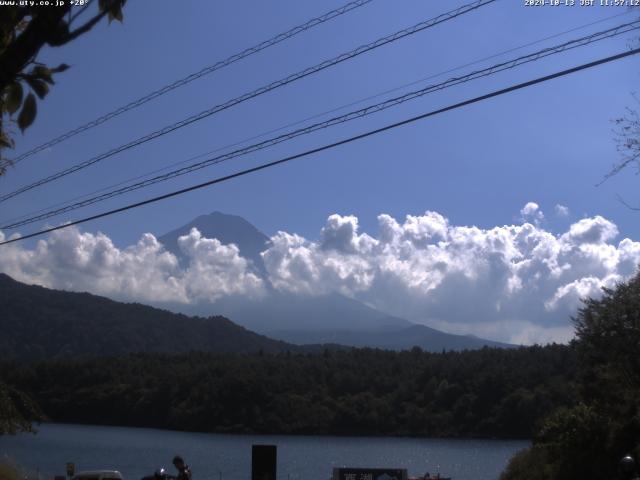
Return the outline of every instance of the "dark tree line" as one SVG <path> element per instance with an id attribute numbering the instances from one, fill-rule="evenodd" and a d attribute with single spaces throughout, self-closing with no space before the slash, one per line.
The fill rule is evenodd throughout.
<path id="1" fill-rule="evenodd" d="M 308 434 L 512 437 L 529 438 L 542 419 L 559 406 L 575 405 L 575 354 L 571 347 L 553 345 L 510 350 L 494 349 L 436 354 L 424 352 L 418 348 L 403 352 L 362 349 L 347 351 L 327 351 L 323 354 L 227 355 L 194 352 L 177 356 L 158 354 L 137 354 L 124 357 L 50 361 L 31 364 L 5 363 L 0 366 L 0 378 L 30 395 L 52 421 L 155 427 L 194 431 Z"/>

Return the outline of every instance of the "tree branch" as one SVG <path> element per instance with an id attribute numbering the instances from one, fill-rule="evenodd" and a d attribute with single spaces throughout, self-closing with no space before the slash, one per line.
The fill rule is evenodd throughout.
<path id="1" fill-rule="evenodd" d="M 52 46 L 59 46 L 63 45 L 89 31 L 105 16 L 109 13 L 105 10 L 97 14 L 90 20 L 80 27 L 73 31 L 52 42 L 47 42 Z"/>
<path id="2" fill-rule="evenodd" d="M 611 178 L 616 175 L 621 171 L 632 163 L 640 160 L 640 153 L 634 155 L 624 159 L 623 161 L 616 165 L 604 176 L 602 180 L 595 184 L 596 188 L 602 185 Z"/>
<path id="3" fill-rule="evenodd" d="M 25 29 L 6 49 L 0 56 L 0 91 L 3 91 L 8 84 L 14 81 L 17 74 L 22 71 L 37 54 L 44 44 L 59 34 L 61 22 L 66 25 L 63 19 L 70 7 L 70 2 L 67 6 L 42 10 L 39 14 L 34 16 Z"/>

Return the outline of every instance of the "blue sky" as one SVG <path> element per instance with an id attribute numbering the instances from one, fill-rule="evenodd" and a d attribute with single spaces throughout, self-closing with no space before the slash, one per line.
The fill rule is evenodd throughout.
<path id="1" fill-rule="evenodd" d="M 610 120 L 622 114 L 638 81 L 637 59 L 633 58 L 446 114 L 289 165 L 92 224 L 86 228 L 106 230 L 117 243 L 128 244 L 145 231 L 161 233 L 201 213 L 217 210 L 243 215 L 269 235 L 282 228 L 313 237 L 326 217 L 333 213 L 358 215 L 365 230 L 374 227 L 379 212 L 402 216 L 436 209 L 456 223 L 489 226 L 512 222 L 525 202 L 535 201 L 548 211 L 557 203 L 568 206 L 574 216 L 601 214 L 615 222 L 625 236 L 640 237 L 638 217 L 615 200 L 618 193 L 633 203 L 638 179 L 628 170 L 598 189 L 594 186 L 617 159 Z M 2 205 L 3 218 L 26 213 L 345 104 L 532 41 L 625 11 L 618 7 L 524 7 L 522 2 L 503 0 L 458 19 L 417 34 L 249 102 L 30 193 Z M 18 139 L 18 153 L 163 85 L 335 7 L 341 2 L 183 2 L 178 9 L 174 3 L 140 1 L 127 4 L 125 24 L 101 25 L 87 36 L 63 49 L 44 51 L 41 59 L 53 64 L 63 61 L 72 65 L 41 105 L 36 124 Z M 21 163 L 0 182 L 5 192 L 182 118 L 396 30 L 434 16 L 465 2 L 377 1 L 169 94 L 153 103 Z M 134 200 L 313 146 L 529 78 L 620 51 L 630 41 L 627 36 L 554 57 L 520 69 L 432 95 L 395 110 L 218 167 L 126 197 Z M 629 14 L 544 43 L 545 47 L 634 18 Z M 104 204 L 82 212 L 103 210 Z M 125 197 L 107 205 L 118 205 Z"/>
<path id="2" fill-rule="evenodd" d="M 280 229 L 316 240 L 329 215 L 356 216 L 360 231 L 378 235 L 380 213 L 402 222 L 406 215 L 422 215 L 426 210 L 440 213 L 453 225 L 476 226 L 482 229 L 522 223 L 521 208 L 534 201 L 544 213 L 536 226 L 558 236 L 581 219 L 600 215 L 618 227 L 617 242 L 626 237 L 640 241 L 639 214 L 618 202 L 616 195 L 639 205 L 638 178 L 633 170 L 624 171 L 601 186 L 595 186 L 618 159 L 610 122 L 633 103 L 632 95 L 638 84 L 638 58 L 633 57 L 451 112 L 289 164 L 82 226 L 84 232 L 105 232 L 120 249 L 134 243 L 146 232 L 162 234 L 197 216 L 214 210 L 242 215 L 271 237 Z M 521 0 L 501 0 L 486 7 L 371 52 L 107 160 L 80 173 L 19 196 L 0 205 L 1 220 L 19 216 L 305 118 L 465 64 L 596 21 L 600 23 L 471 67 L 477 68 L 635 19 L 637 12 L 606 19 L 628 11 L 623 7 L 526 7 Z M 40 104 L 36 123 L 17 139 L 17 154 L 162 86 L 338 6 L 341 1 L 307 2 L 276 0 L 269 2 L 229 2 L 141 0 L 126 3 L 124 24 L 100 24 L 91 33 L 64 48 L 43 50 L 40 60 L 50 64 L 67 63 L 73 67 L 59 76 L 48 98 Z M 0 180 L 0 191 L 7 192 L 183 118 L 377 38 L 462 5 L 463 1 L 376 0 L 365 6 L 173 92 L 149 104 L 24 161 Z M 49 221 L 50 225 L 84 216 L 291 154 L 516 83 L 628 49 L 633 36 L 626 35 L 437 93 L 377 115 L 324 131 Z M 555 205 L 568 207 L 568 216 L 554 215 Z M 419 85 L 445 80 L 450 73 Z"/>

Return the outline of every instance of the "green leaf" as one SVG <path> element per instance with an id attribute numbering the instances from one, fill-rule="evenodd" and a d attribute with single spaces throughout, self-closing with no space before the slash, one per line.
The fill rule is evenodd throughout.
<path id="1" fill-rule="evenodd" d="M 11 148 L 13 149 L 15 145 L 13 140 L 4 132 L 0 132 L 0 148 Z"/>
<path id="2" fill-rule="evenodd" d="M 123 20 L 122 8 L 126 0 L 99 0 L 99 8 L 101 12 L 107 12 L 108 16 L 109 23 L 115 19 L 120 22 L 124 21 Z"/>
<path id="3" fill-rule="evenodd" d="M 51 70 L 45 66 L 38 65 L 32 69 L 31 74 L 35 77 L 39 78 L 45 81 L 50 84 L 54 83 Z"/>
<path id="4" fill-rule="evenodd" d="M 38 79 L 31 78 L 27 78 L 26 80 L 37 95 L 42 100 L 49 92 L 49 85 L 45 81 Z"/>
<path id="5" fill-rule="evenodd" d="M 25 100 L 21 111 L 18 117 L 18 125 L 22 132 L 32 124 L 35 119 L 37 112 L 37 107 L 35 97 L 32 93 L 29 93 Z"/>
<path id="6" fill-rule="evenodd" d="M 61 73 L 65 71 L 70 68 L 70 66 L 66 64 L 63 63 L 58 66 L 49 70 L 53 73 Z"/>
<path id="7" fill-rule="evenodd" d="M 99 3 L 99 8 L 100 12 L 105 12 L 109 13 L 111 9 L 114 2 L 114 0 L 99 0 L 98 5 Z"/>
<path id="8" fill-rule="evenodd" d="M 16 82 L 9 85 L 6 90 L 5 103 L 6 108 L 10 115 L 13 115 L 20 107 L 22 103 L 23 95 L 23 88 L 19 82 Z"/>
<path id="9" fill-rule="evenodd" d="M 121 10 L 121 5 L 120 5 L 116 3 L 112 8 L 110 14 L 111 16 L 121 23 L 122 23 L 123 19 L 122 8 Z"/>

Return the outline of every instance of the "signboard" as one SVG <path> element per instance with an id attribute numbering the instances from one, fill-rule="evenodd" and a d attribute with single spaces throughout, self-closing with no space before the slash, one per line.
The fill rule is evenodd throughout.
<path id="1" fill-rule="evenodd" d="M 252 480 L 276 480 L 277 468 L 277 449 L 276 445 L 252 445 Z"/>
<path id="2" fill-rule="evenodd" d="M 391 468 L 333 468 L 333 480 L 407 480 L 407 469 Z"/>

